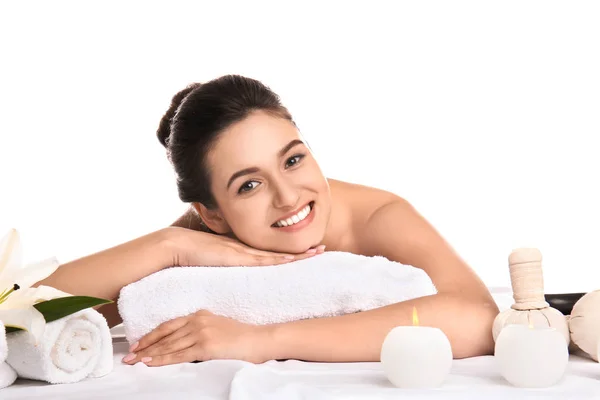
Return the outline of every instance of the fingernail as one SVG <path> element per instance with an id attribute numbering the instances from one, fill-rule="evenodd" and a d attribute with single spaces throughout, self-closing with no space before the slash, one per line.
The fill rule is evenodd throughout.
<path id="1" fill-rule="evenodd" d="M 139 342 L 136 342 L 130 346 L 129 351 L 129 352 L 133 352 L 138 348 L 139 344 Z"/>
<path id="2" fill-rule="evenodd" d="M 314 248 L 307 250 L 306 253 L 309 254 L 313 254 L 317 252 L 317 249 L 315 248 Z"/>
<path id="3" fill-rule="evenodd" d="M 152 359 L 152 357 L 143 357 L 141 360 L 142 363 L 147 363 L 151 361 Z"/>
<path id="4" fill-rule="evenodd" d="M 324 251 L 326 247 L 326 245 L 319 245 L 317 248 L 318 251 L 320 252 L 324 252 Z"/>
<path id="5" fill-rule="evenodd" d="M 284 257 L 284 258 L 289 260 L 293 260 L 295 257 L 291 255 L 287 255 L 285 256 Z"/>
<path id="6" fill-rule="evenodd" d="M 129 354 L 122 359 L 123 362 L 128 362 L 132 360 L 136 357 L 136 355 L 135 353 L 131 353 Z"/>

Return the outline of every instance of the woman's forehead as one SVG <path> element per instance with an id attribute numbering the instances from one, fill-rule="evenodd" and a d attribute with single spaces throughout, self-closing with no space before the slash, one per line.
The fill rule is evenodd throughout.
<path id="1" fill-rule="evenodd" d="M 220 134 L 208 157 L 214 180 L 222 180 L 239 170 L 254 167 L 260 168 L 272 164 L 279 158 L 281 150 L 293 140 L 302 140 L 297 128 L 288 120 L 257 111 L 242 121 L 231 126 Z"/>

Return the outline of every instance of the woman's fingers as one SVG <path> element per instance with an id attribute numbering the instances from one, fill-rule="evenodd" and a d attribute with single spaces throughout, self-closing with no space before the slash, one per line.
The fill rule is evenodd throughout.
<path id="1" fill-rule="evenodd" d="M 265 256 L 251 255 L 251 259 L 248 263 L 248 266 L 266 266 L 283 264 L 288 263 L 295 260 L 286 259 L 281 257 L 276 257 L 270 256 L 272 257 Z"/>
<path id="2" fill-rule="evenodd" d="M 243 253 L 260 256 L 264 256 L 268 257 L 279 256 L 283 258 L 289 257 L 287 258 L 292 259 L 293 259 L 295 255 L 294 254 L 286 253 L 280 253 L 261 250 L 256 249 L 248 247 L 242 246 L 239 250 Z"/>
<path id="3" fill-rule="evenodd" d="M 152 356 L 162 354 L 172 353 L 190 346 L 194 343 L 194 339 L 189 329 L 182 328 L 161 340 L 153 345 L 146 348 L 145 350 L 141 352 L 143 356 Z"/>
<path id="4" fill-rule="evenodd" d="M 223 258 L 226 262 L 220 265 L 235 266 L 256 266 L 277 265 L 305 259 L 324 252 L 325 246 L 322 245 L 314 247 L 303 253 L 283 253 L 257 249 L 248 246 L 240 242 L 231 242 L 227 244 L 226 252 Z"/>
<path id="5" fill-rule="evenodd" d="M 180 329 L 187 324 L 187 320 L 184 318 L 177 318 L 166 322 L 160 325 L 148 334 L 141 338 L 138 342 L 133 344 L 130 348 L 130 352 L 138 352 L 158 342 L 165 337 Z"/>
<path id="6" fill-rule="evenodd" d="M 320 254 L 324 251 L 324 246 L 319 246 L 319 248 L 313 248 L 308 251 L 304 253 L 296 254 L 292 254 L 274 253 L 264 252 L 261 254 L 253 254 L 252 259 L 253 265 L 263 266 L 272 265 L 277 265 L 287 263 L 293 261 L 297 261 L 312 257 L 315 255 Z"/>
<path id="7" fill-rule="evenodd" d="M 146 357 L 153 357 L 161 355 L 174 353 L 193 346 L 197 341 L 191 332 L 182 332 L 179 334 L 176 332 L 171 335 L 163 339 L 157 343 L 136 354 L 136 359 L 131 361 L 138 361 Z"/>
<path id="8" fill-rule="evenodd" d="M 243 252 L 255 255 L 269 257 L 278 256 L 290 259 L 296 259 L 300 257 L 305 258 L 309 256 L 322 253 L 326 247 L 323 245 L 317 246 L 310 249 L 303 253 L 284 253 L 261 250 L 256 249 L 242 245 L 240 250 L 244 251 Z"/>
<path id="9" fill-rule="evenodd" d="M 197 352 L 194 345 L 191 346 L 173 353 L 154 356 L 150 356 L 142 358 L 141 361 L 145 363 L 148 366 L 152 367 L 157 366 L 161 366 L 188 362 L 199 361 L 205 361 L 198 358 Z"/>

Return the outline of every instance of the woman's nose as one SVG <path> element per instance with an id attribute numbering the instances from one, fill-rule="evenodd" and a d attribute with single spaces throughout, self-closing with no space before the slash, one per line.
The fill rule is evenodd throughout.
<path id="1" fill-rule="evenodd" d="M 292 207 L 298 204 L 299 198 L 299 191 L 295 190 L 293 186 L 285 183 L 281 183 L 276 185 L 275 189 L 274 202 L 274 207 L 281 208 Z"/>

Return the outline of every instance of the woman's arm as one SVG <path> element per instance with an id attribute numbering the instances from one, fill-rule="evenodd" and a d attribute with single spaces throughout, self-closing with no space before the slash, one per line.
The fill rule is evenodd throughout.
<path id="1" fill-rule="evenodd" d="M 381 346 L 386 335 L 393 327 L 412 324 L 412 310 L 416 307 L 421 325 L 439 327 L 449 338 L 455 358 L 460 358 L 490 354 L 493 350 L 492 325 L 498 309 L 486 286 L 425 219 L 403 199 L 397 199 L 378 209 L 369 219 L 359 239 L 366 255 L 383 255 L 389 259 L 420 268 L 427 272 L 438 290 L 438 294 L 415 299 L 363 312 L 336 317 L 304 320 L 270 326 L 271 357 L 277 359 L 291 358 L 314 361 L 339 362 L 366 361 L 379 361 Z"/>
<path id="2" fill-rule="evenodd" d="M 386 335 L 395 327 L 412 325 L 412 312 L 414 306 L 418 311 L 420 325 L 439 327 L 447 336 L 451 344 L 453 357 L 457 359 L 491 354 L 493 350 L 491 324 L 496 313 L 495 305 L 483 302 L 478 304 L 456 294 L 439 293 L 363 312 L 334 317 L 301 320 L 292 322 L 265 326 L 266 330 L 264 348 L 268 349 L 267 359 L 294 359 L 321 362 L 375 362 L 380 361 L 381 348 Z"/>
<path id="3" fill-rule="evenodd" d="M 115 300 L 123 287 L 144 277 L 173 264 L 173 241 L 169 228 L 165 228 L 117 246 L 76 260 L 62 265 L 51 275 L 33 286 L 43 285 L 50 286 L 74 295 L 83 295 Z"/>

